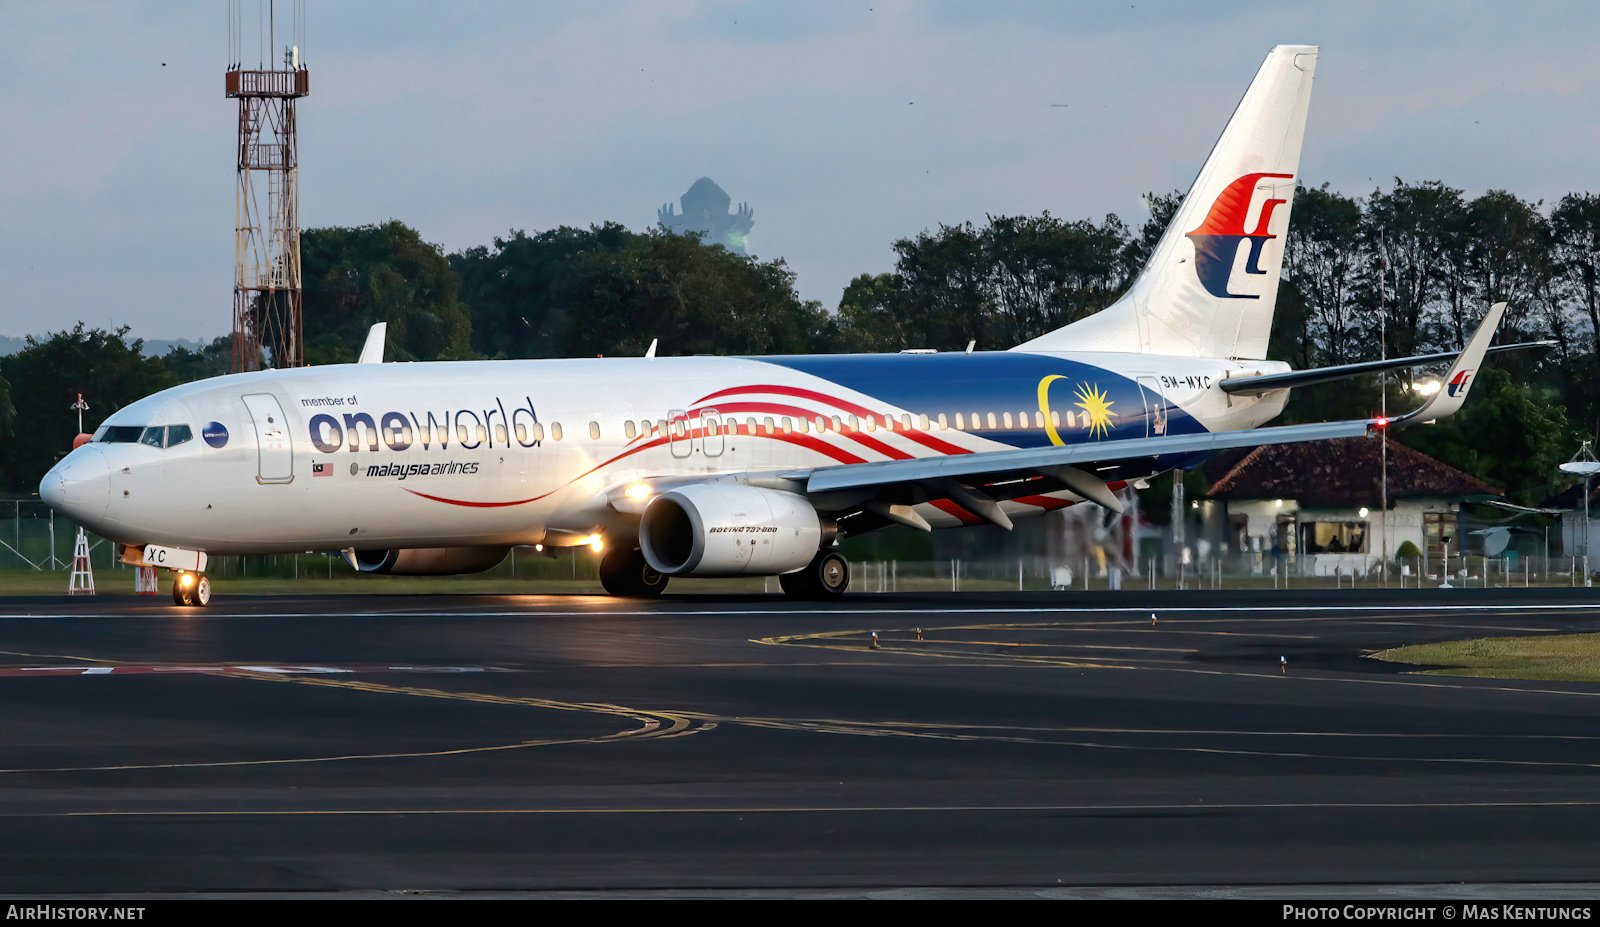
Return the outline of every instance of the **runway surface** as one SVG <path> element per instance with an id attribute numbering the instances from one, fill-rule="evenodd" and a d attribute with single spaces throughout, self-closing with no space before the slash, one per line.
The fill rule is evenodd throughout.
<path id="1" fill-rule="evenodd" d="M 1449 592 L 1160 593 L 855 596 L 823 609 L 771 597 L 671 597 L 652 603 L 554 596 L 226 597 L 202 611 L 135 596 L 0 599 L 0 893 L 777 890 L 1129 890 L 1145 886 L 1263 886 L 1315 896 L 1319 886 L 1452 883 L 1600 884 L 1600 685 L 1425 677 L 1362 654 L 1402 644 L 1471 637 L 1600 631 L 1594 590 L 1477 590 Z"/>

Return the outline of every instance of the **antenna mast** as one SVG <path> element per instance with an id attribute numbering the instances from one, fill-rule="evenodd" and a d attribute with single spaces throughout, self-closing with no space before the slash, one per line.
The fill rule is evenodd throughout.
<path id="1" fill-rule="evenodd" d="M 256 70 L 246 70 L 243 62 L 246 25 L 241 0 L 230 0 L 230 62 L 225 77 L 226 96 L 239 101 L 233 306 L 232 373 L 258 370 L 266 362 L 277 368 L 304 366 L 303 304 L 298 206 L 298 167 L 295 101 L 309 93 L 309 74 L 304 62 L 304 0 L 292 0 L 291 43 L 282 49 L 282 67 L 269 69 L 275 49 L 275 0 L 257 0 L 256 36 L 260 59 Z"/>

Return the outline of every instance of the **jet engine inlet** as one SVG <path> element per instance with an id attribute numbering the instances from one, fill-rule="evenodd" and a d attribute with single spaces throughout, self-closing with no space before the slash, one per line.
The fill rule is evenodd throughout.
<path id="1" fill-rule="evenodd" d="M 808 565 L 822 544 L 822 522 L 809 502 L 798 494 L 739 485 L 705 483 L 671 490 L 656 497 L 646 509 L 640 524 L 640 547 L 649 565 L 662 574 L 706 576 L 771 575 L 793 572 Z"/>

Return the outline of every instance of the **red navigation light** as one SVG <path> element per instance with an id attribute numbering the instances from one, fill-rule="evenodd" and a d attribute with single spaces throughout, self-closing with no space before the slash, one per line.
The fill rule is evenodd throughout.
<path id="1" fill-rule="evenodd" d="M 1374 423 L 1374 427 L 1381 430 L 1387 428 L 1391 421 L 1385 417 L 1378 417 Z"/>

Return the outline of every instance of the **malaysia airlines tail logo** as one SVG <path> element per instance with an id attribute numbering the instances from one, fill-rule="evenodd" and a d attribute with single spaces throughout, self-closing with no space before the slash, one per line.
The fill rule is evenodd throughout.
<path id="1" fill-rule="evenodd" d="M 1447 386 L 1447 395 L 1453 398 L 1461 394 L 1465 394 L 1469 387 L 1470 379 L 1475 371 L 1469 370 L 1463 370 L 1450 380 Z"/>
<path id="2" fill-rule="evenodd" d="M 1293 179 L 1294 174 L 1262 173 L 1245 174 L 1229 184 L 1217 198 L 1200 226 L 1186 235 L 1193 240 L 1196 248 L 1195 265 L 1197 276 L 1208 292 L 1219 298 L 1259 299 L 1258 295 L 1229 293 L 1228 285 L 1240 241 L 1248 239 L 1251 245 L 1245 272 L 1251 274 L 1267 274 L 1259 265 L 1265 243 L 1276 236 L 1267 233 L 1275 208 L 1287 200 L 1272 198 L 1262 203 L 1256 228 L 1251 232 L 1244 231 L 1247 215 L 1257 181 L 1263 178 Z"/>

